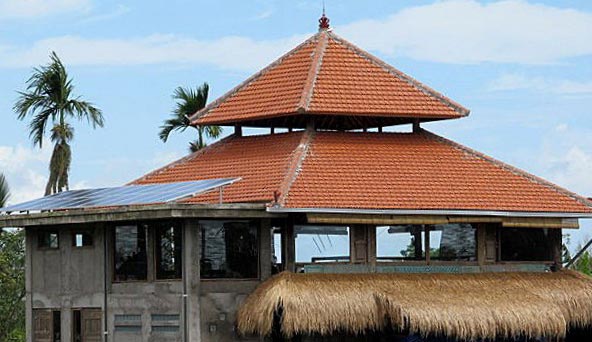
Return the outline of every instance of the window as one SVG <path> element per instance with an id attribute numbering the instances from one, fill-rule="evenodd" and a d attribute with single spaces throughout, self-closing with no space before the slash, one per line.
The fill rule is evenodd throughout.
<path id="1" fill-rule="evenodd" d="M 380 262 L 388 262 L 408 260 L 425 260 L 425 254 L 424 246 L 425 242 L 425 234 L 422 225 L 397 225 L 395 226 L 380 226 L 376 227 L 376 259 Z"/>
<path id="2" fill-rule="evenodd" d="M 549 229 L 523 228 L 502 228 L 499 230 L 500 244 L 500 253 L 501 261 L 553 261 L 552 244 L 553 239 L 549 237 Z"/>
<path id="3" fill-rule="evenodd" d="M 38 248 L 58 249 L 59 247 L 59 235 L 57 231 L 39 231 L 38 234 Z"/>
<path id="4" fill-rule="evenodd" d="M 295 241 L 295 252 L 296 262 L 301 263 L 340 262 L 349 262 L 350 258 L 350 231 L 349 227 L 343 226 L 322 226 L 303 225 L 294 227 Z"/>
<path id="5" fill-rule="evenodd" d="M 114 328 L 115 332 L 124 333 L 141 333 L 142 327 L 142 319 L 141 315 L 131 314 L 116 314 L 114 317 Z"/>
<path id="6" fill-rule="evenodd" d="M 282 256 L 282 236 L 280 227 L 271 227 L 271 234 L 273 238 L 271 246 L 272 274 L 276 274 L 282 271 L 284 266 Z"/>
<path id="7" fill-rule="evenodd" d="M 222 278 L 233 278 L 252 279 L 258 277 L 259 262 L 258 251 L 258 227 L 254 224 L 258 221 L 203 220 L 199 222 L 201 230 L 202 247 L 201 264 L 201 277 L 205 279 Z"/>
<path id="8" fill-rule="evenodd" d="M 156 268 L 156 279 L 182 279 L 182 233 L 180 225 L 175 223 L 165 223 L 154 224 L 155 228 L 155 246 Z"/>
<path id="9" fill-rule="evenodd" d="M 72 245 L 75 247 L 88 247 L 93 245 L 93 236 L 91 232 L 85 231 L 77 231 L 73 232 L 73 238 Z"/>
<path id="10" fill-rule="evenodd" d="M 477 257 L 476 228 L 470 224 L 444 224 L 440 225 L 428 226 L 430 233 L 430 260 L 456 261 L 476 261 Z"/>
<path id="11" fill-rule="evenodd" d="M 176 314 L 152 314 L 151 317 L 152 323 L 151 327 L 153 333 L 175 333 L 179 332 L 180 315 Z"/>
<path id="12" fill-rule="evenodd" d="M 116 226 L 115 228 L 114 279 L 116 281 L 125 281 L 146 280 L 147 276 L 146 234 L 146 226 L 128 225 L 126 226 Z"/>

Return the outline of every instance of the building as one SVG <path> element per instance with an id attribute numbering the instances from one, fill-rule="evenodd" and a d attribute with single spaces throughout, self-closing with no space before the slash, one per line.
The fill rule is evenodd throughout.
<path id="1" fill-rule="evenodd" d="M 578 229 L 578 219 L 592 217 L 591 201 L 513 167 L 423 129 L 423 122 L 464 118 L 470 114 L 467 109 L 332 33 L 323 15 L 318 33 L 190 118 L 195 125 L 221 125 L 234 127 L 234 134 L 195 153 L 140 178 L 123 188 L 74 191 L 3 209 L 0 227 L 25 227 L 27 243 L 27 341 L 175 341 L 298 340 L 306 341 L 503 340 L 577 340 L 592 323 L 592 279 L 561 268 L 562 229 Z M 269 134 L 244 136 L 242 127 L 268 128 Z M 388 132 L 382 128 L 410 124 L 410 132 Z"/>

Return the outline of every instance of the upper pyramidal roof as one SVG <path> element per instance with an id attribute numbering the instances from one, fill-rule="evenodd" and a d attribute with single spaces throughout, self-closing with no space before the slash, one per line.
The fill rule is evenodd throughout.
<path id="1" fill-rule="evenodd" d="M 469 115 L 469 110 L 389 65 L 333 33 L 329 28 L 329 20 L 323 15 L 320 20 L 319 32 L 280 58 L 192 116 L 191 123 L 199 125 L 239 125 L 263 127 L 305 127 L 312 116 L 317 128 L 348 129 L 365 128 L 413 122 L 460 118 Z"/>

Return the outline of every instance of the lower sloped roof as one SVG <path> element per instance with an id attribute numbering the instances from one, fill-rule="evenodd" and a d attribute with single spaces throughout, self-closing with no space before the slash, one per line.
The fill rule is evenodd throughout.
<path id="1" fill-rule="evenodd" d="M 275 192 L 279 193 L 278 203 L 273 204 L 280 208 L 409 210 L 459 210 L 564 213 L 592 213 L 590 203 L 585 199 L 555 185 L 453 142 L 426 131 L 414 133 L 326 132 L 300 131 L 280 134 L 238 137 L 232 136 L 138 180 L 139 184 L 182 181 L 200 179 L 238 177 L 243 179 L 228 187 L 224 193 L 224 203 L 249 202 L 273 202 Z M 217 193 L 193 198 L 187 202 L 218 201 Z"/>
<path id="2" fill-rule="evenodd" d="M 280 314 L 280 331 L 288 337 L 297 334 L 328 335 L 335 332 L 355 334 L 386 329 L 389 325 L 394 329 L 422 335 L 434 335 L 470 340 L 521 337 L 534 338 L 538 337 L 563 338 L 570 327 L 580 327 L 592 324 L 592 279 L 572 271 L 562 271 L 554 273 L 492 273 L 470 274 L 299 274 L 284 272 L 265 281 L 243 302 L 237 313 L 237 327 L 240 334 L 270 335 L 276 314 Z"/>

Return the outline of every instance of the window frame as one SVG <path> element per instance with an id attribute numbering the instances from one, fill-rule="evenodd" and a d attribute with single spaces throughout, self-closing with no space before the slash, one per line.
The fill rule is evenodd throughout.
<path id="1" fill-rule="evenodd" d="M 394 266 L 399 265 L 419 266 L 436 265 L 459 265 L 472 266 L 479 265 L 479 234 L 478 232 L 480 228 L 479 224 L 475 223 L 470 223 L 473 227 L 475 231 L 475 261 L 460 261 L 431 259 L 430 255 L 431 245 L 431 239 L 429 233 L 433 231 L 432 227 L 438 224 L 415 224 L 418 226 L 423 226 L 422 231 L 424 239 L 422 246 L 424 256 L 420 259 L 403 259 L 396 261 L 378 261 L 378 251 L 376 247 L 374 255 L 376 265 Z M 374 240 L 375 248 L 377 245 L 377 233 Z M 378 227 L 386 225 L 374 225 L 375 232 Z"/>
<path id="2" fill-rule="evenodd" d="M 145 230 L 145 242 L 146 264 L 146 279 L 120 280 L 116 279 L 117 274 L 116 271 L 116 247 L 117 227 L 135 226 L 138 230 L 141 228 L 143 223 L 149 221 L 132 221 L 130 222 L 116 222 L 111 225 L 111 248 L 110 248 L 111 278 L 112 283 L 145 283 L 150 282 L 155 279 L 151 279 L 150 272 L 149 262 L 150 258 L 150 250 L 149 246 L 150 242 L 150 237 L 151 233 L 149 229 L 144 228 Z"/>
<path id="3" fill-rule="evenodd" d="M 51 251 L 59 251 L 61 247 L 60 238 L 60 233 L 59 229 L 55 228 L 46 228 L 42 229 L 39 229 L 36 233 L 37 237 L 37 241 L 36 246 L 38 250 Z M 57 238 L 57 246 L 55 247 L 51 247 L 50 244 L 43 246 L 41 244 L 41 240 L 44 235 L 45 234 L 55 234 Z"/>
<path id="4" fill-rule="evenodd" d="M 353 247 L 352 245 L 354 241 L 352 240 L 354 225 L 350 224 L 319 224 L 303 223 L 301 224 L 295 224 L 293 227 L 293 233 L 291 237 L 293 241 L 294 247 L 294 256 L 293 254 L 295 269 L 298 270 L 307 265 L 342 265 L 351 264 L 354 262 L 353 257 Z M 319 227 L 323 226 L 332 227 L 342 227 L 347 228 L 347 235 L 348 241 L 347 245 L 348 251 L 347 260 L 325 259 L 330 261 L 322 261 L 323 257 L 319 257 L 322 259 L 318 262 L 313 262 L 311 257 L 311 262 L 302 262 L 297 260 L 297 227 L 303 227 L 305 226 L 310 226 Z"/>
<path id="5" fill-rule="evenodd" d="M 90 249 L 94 248 L 95 244 L 95 237 L 92 230 L 82 228 L 84 229 L 75 229 L 71 231 L 71 238 L 72 242 L 71 246 L 73 250 Z M 76 235 L 78 235 L 79 234 L 86 234 L 90 235 L 91 240 L 91 244 L 89 245 L 76 246 Z"/>
<path id="6" fill-rule="evenodd" d="M 151 222 L 157 223 L 160 225 L 153 228 L 149 227 L 149 237 L 152 241 L 153 274 L 153 280 L 156 282 L 165 282 L 178 281 L 183 280 L 184 276 L 184 243 L 185 245 L 184 236 L 184 225 L 182 221 L 176 220 L 167 220 L 163 221 L 159 220 L 155 220 L 153 221 L 148 221 L 140 222 L 140 224 L 144 223 L 150 225 Z M 158 270 L 159 266 L 159 253 L 157 253 L 157 248 L 159 248 L 158 231 L 160 227 L 161 229 L 163 224 L 174 225 L 175 228 L 178 228 L 181 237 L 180 240 L 180 264 L 180 272 L 181 274 L 179 278 L 159 278 L 159 274 Z M 148 240 L 147 243 L 151 243 Z"/>
<path id="7" fill-rule="evenodd" d="M 262 220 L 258 219 L 240 218 L 203 218 L 196 221 L 199 231 L 200 242 L 199 243 L 199 259 L 200 265 L 199 280 L 203 282 L 217 282 L 240 281 L 259 281 L 262 277 L 261 263 L 262 253 L 261 242 L 262 224 Z M 256 244 L 257 254 L 257 273 L 256 277 L 243 278 L 245 277 L 237 278 L 222 277 L 218 278 L 206 278 L 202 277 L 202 270 L 201 263 L 203 259 L 203 243 L 204 239 L 200 222 L 204 221 L 239 221 L 249 222 L 256 227 L 256 232 L 257 240 Z"/>

